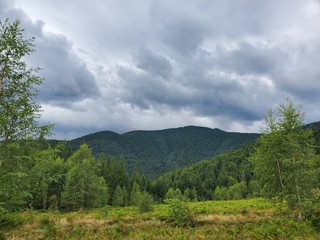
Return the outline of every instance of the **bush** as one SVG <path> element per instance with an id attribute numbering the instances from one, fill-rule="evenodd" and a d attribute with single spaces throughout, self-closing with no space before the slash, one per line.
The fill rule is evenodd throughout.
<path id="1" fill-rule="evenodd" d="M 319 188 L 317 189 L 313 189 L 312 192 L 312 196 L 309 200 L 304 203 L 303 210 L 305 218 L 309 221 L 310 221 L 314 228 L 318 231 L 320 231 L 320 190 Z"/>
<path id="2" fill-rule="evenodd" d="M 58 210 L 58 199 L 56 195 L 52 195 L 49 200 L 49 210 L 53 210 L 54 211 Z"/>
<path id="3" fill-rule="evenodd" d="M 10 229 L 18 226 L 22 224 L 23 224 L 23 220 L 21 216 L 7 213 L 0 216 L 0 230 L 5 229 Z"/>
<path id="4" fill-rule="evenodd" d="M 149 193 L 145 192 L 144 191 L 141 195 L 141 199 L 139 203 L 139 209 L 140 213 L 143 213 L 153 211 L 153 206 L 154 202 L 153 198 Z"/>
<path id="5" fill-rule="evenodd" d="M 169 203 L 169 210 L 170 216 L 174 224 L 181 227 L 190 226 L 194 226 L 195 224 L 195 220 L 192 214 L 190 209 L 187 204 L 187 202 L 182 199 L 174 198 L 170 199 L 169 199 L 165 202 Z"/>

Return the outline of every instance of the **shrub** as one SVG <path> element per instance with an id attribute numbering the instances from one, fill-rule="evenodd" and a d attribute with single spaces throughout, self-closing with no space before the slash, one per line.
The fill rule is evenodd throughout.
<path id="1" fill-rule="evenodd" d="M 141 195 L 141 199 L 139 203 L 139 209 L 140 213 L 143 213 L 153 211 L 153 206 L 154 202 L 153 198 L 149 193 L 145 192 L 144 191 Z"/>
<path id="2" fill-rule="evenodd" d="M 304 215 L 306 219 L 310 221 L 314 228 L 318 231 L 320 231 L 320 188 L 318 188 L 312 190 L 312 197 L 305 202 L 303 208 Z"/>
<path id="3" fill-rule="evenodd" d="M 0 230 L 3 229 L 8 229 L 16 227 L 22 224 L 23 224 L 23 220 L 21 216 L 7 213 L 0 216 Z"/>
<path id="4" fill-rule="evenodd" d="M 174 224 L 181 227 L 187 226 L 191 226 L 195 225 L 195 220 L 192 214 L 190 209 L 187 204 L 187 202 L 182 199 L 174 198 L 170 199 L 169 198 L 166 202 L 170 203 L 169 204 L 169 210 L 170 216 Z"/>
<path id="5" fill-rule="evenodd" d="M 49 210 L 54 210 L 54 211 L 58 210 L 58 199 L 56 195 L 52 195 L 49 200 Z"/>

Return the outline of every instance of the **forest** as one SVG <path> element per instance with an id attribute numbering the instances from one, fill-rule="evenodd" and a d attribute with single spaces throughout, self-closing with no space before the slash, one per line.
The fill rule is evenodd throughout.
<path id="1" fill-rule="evenodd" d="M 38 68 L 29 68 L 23 60 L 24 56 L 32 53 L 33 39 L 24 39 L 19 21 L 11 22 L 0 22 L 1 60 L 0 83 L 0 239 L 14 238 L 25 231 L 20 229 L 35 224 L 40 232 L 36 239 L 62 238 L 66 234 L 71 234 L 69 239 L 78 239 L 80 235 L 71 235 L 75 231 L 79 234 L 88 234 L 88 239 L 94 238 L 94 233 L 107 235 L 105 239 L 118 238 L 139 239 L 145 233 L 145 238 L 163 234 L 163 229 L 169 228 L 165 235 L 176 239 L 180 234 L 185 240 L 188 235 L 181 230 L 186 226 L 196 239 L 204 239 L 196 236 L 215 234 L 207 229 L 213 226 L 220 239 L 224 239 L 223 221 L 217 223 L 216 216 L 225 217 L 227 225 L 236 225 L 227 237 L 240 236 L 261 239 L 268 237 L 281 239 L 297 237 L 315 239 L 319 236 L 320 224 L 320 161 L 319 155 L 320 123 L 304 125 L 304 114 L 300 105 L 296 106 L 290 98 L 286 98 L 283 104 L 279 104 L 278 108 L 269 112 L 264 118 L 265 126 L 259 136 L 253 135 L 242 144 L 232 143 L 233 148 L 219 149 L 211 160 L 199 159 L 194 163 L 172 166 L 163 173 L 149 174 L 138 169 L 146 170 L 147 161 L 127 167 L 125 155 L 107 155 L 102 151 L 94 154 L 87 143 L 79 144 L 77 149 L 73 149 L 67 141 L 48 141 L 53 125 L 39 125 L 38 121 L 41 109 L 36 103 L 37 87 L 43 81 L 37 74 Z M 94 219 L 96 226 L 100 220 L 104 225 L 94 229 L 83 223 L 77 225 L 75 222 L 87 218 Z M 133 222 L 138 222 L 147 228 L 140 233 L 134 231 Z M 151 143 L 148 139 L 140 139 L 139 145 Z M 231 138 L 244 140 L 241 136 L 236 134 Z M 112 232 L 100 233 L 101 228 Z M 224 146 L 228 145 L 228 139 L 224 138 Z M 66 228 L 62 227 L 63 221 L 67 221 Z M 190 142 L 183 143 L 178 144 L 189 146 Z M 230 212 L 227 208 L 235 204 Z M 231 215 L 236 216 L 233 224 Z M 221 203 L 224 210 L 218 209 Z M 267 233 L 260 228 L 262 224 Z M 158 223 L 158 232 L 154 232 Z M 30 234 L 36 234 L 29 229 Z M 151 222 L 149 227 L 147 220 Z"/>

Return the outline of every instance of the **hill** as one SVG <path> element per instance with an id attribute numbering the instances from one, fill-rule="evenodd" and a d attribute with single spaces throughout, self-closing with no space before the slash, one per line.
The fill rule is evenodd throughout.
<path id="1" fill-rule="evenodd" d="M 255 150 L 256 143 L 253 142 L 219 155 L 209 160 L 204 160 L 188 166 L 165 173 L 155 180 L 155 184 L 153 185 L 152 194 L 159 199 L 163 199 L 166 192 L 171 188 L 179 188 L 183 194 L 186 190 L 196 189 L 197 200 L 203 200 L 238 199 L 245 198 L 259 195 L 260 189 L 255 179 L 253 179 L 253 164 L 248 161 L 249 158 Z M 311 128 L 314 134 L 316 146 L 320 146 L 320 122 L 316 122 L 305 125 L 306 128 Z M 316 148 L 317 154 L 320 154 L 319 148 Z"/>
<path id="2" fill-rule="evenodd" d="M 164 173 L 196 163 L 202 160 L 209 159 L 220 154 L 255 141 L 260 134 L 244 133 L 236 133 L 226 132 L 219 129 L 213 129 L 202 127 L 189 126 L 179 128 L 151 131 L 134 131 L 122 134 L 118 134 L 110 131 L 99 132 L 91 134 L 70 141 L 72 150 L 76 150 L 82 143 L 87 143 L 92 150 L 93 154 L 97 156 L 102 152 L 107 156 L 123 156 L 125 160 L 127 168 L 130 173 L 135 167 L 140 172 L 145 174 L 153 178 L 158 176 Z"/>

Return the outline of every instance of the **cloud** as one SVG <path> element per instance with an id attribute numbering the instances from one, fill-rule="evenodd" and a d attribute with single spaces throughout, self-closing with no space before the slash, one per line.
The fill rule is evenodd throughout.
<path id="1" fill-rule="evenodd" d="M 78 101 L 90 97 L 94 97 L 99 95 L 99 91 L 93 75 L 88 69 L 85 63 L 77 56 L 72 47 L 72 42 L 63 35 L 44 31 L 45 23 L 38 20 L 34 22 L 20 9 L 15 9 L 13 4 L 6 1 L 2 9 L 4 15 L 12 21 L 15 19 L 20 19 L 22 28 L 25 29 L 25 34 L 27 38 L 36 37 L 35 46 L 36 44 L 35 51 L 31 56 L 26 58 L 27 63 L 31 66 L 40 67 L 42 70 L 37 73 L 46 81 L 40 87 L 40 93 L 39 98 L 40 104 L 45 103 L 60 104 L 67 106 L 66 102 Z"/>
<path id="2" fill-rule="evenodd" d="M 320 31 L 318 25 L 320 21 L 320 2 L 315 0 L 253 1 L 224 0 L 176 1 L 154 1 L 140 0 L 136 1 L 96 0 L 91 2 L 79 0 L 76 5 L 68 1 L 0 1 L 0 15 L 21 19 L 27 33 L 36 37 L 37 52 L 28 59 L 28 63 L 44 68 L 40 73 L 46 81 L 40 88 L 40 102 L 44 107 L 43 120 L 56 122 L 58 136 L 75 136 L 94 131 L 109 129 L 121 132 L 134 129 L 155 129 L 188 125 L 200 125 L 234 131 L 258 131 L 262 117 L 270 107 L 276 106 L 287 96 L 294 98 L 297 103 L 303 103 L 307 111 L 307 121 L 319 121 L 320 113 L 319 108 L 320 70 L 315 63 L 320 62 Z"/>
<path id="3" fill-rule="evenodd" d="M 159 76 L 164 79 L 169 79 L 171 75 L 173 68 L 169 60 L 165 57 L 151 51 L 147 49 L 141 49 L 134 57 L 134 61 L 136 64 L 137 68 L 139 68 L 155 76 Z"/>

